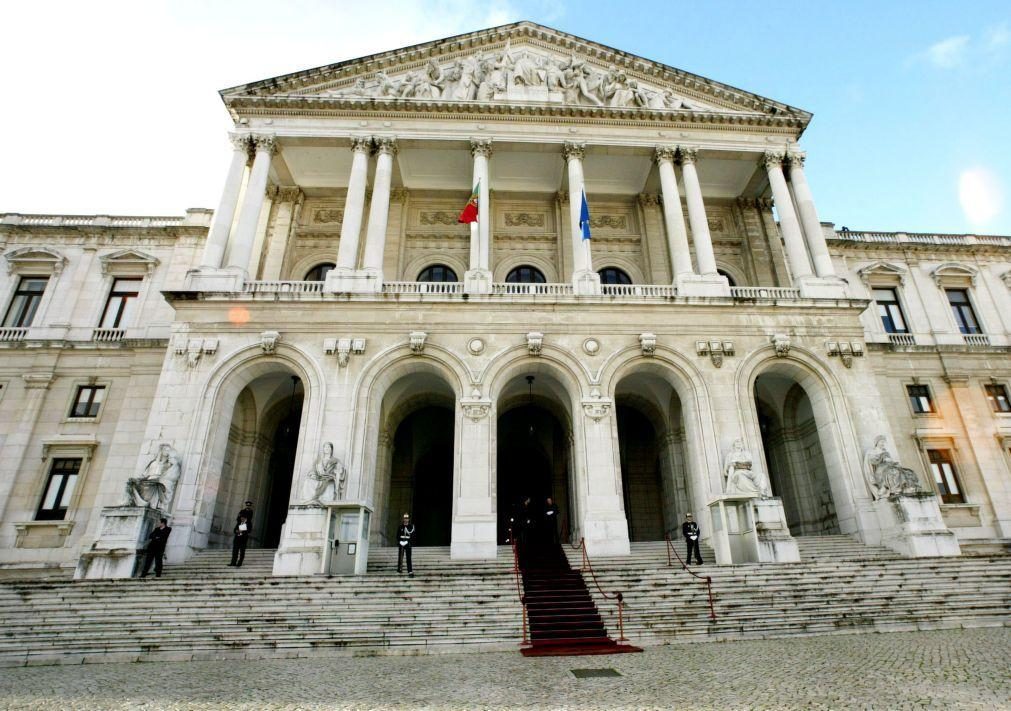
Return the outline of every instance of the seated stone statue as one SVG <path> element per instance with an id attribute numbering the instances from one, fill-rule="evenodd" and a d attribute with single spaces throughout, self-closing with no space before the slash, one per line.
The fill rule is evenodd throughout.
<path id="1" fill-rule="evenodd" d="M 899 465 L 885 447 L 886 437 L 879 436 L 875 439 L 874 446 L 865 453 L 864 460 L 864 469 L 865 477 L 875 499 L 886 497 L 898 494 L 916 493 L 923 491 L 918 477 L 913 470 Z"/>
<path id="2" fill-rule="evenodd" d="M 181 473 L 181 463 L 177 452 L 168 443 L 161 443 L 157 456 L 148 463 L 139 477 L 129 478 L 125 485 L 123 506 L 147 506 L 167 513 L 172 505 L 176 486 Z"/>
<path id="3" fill-rule="evenodd" d="M 746 495 L 765 498 L 770 495 L 760 474 L 753 469 L 753 460 L 750 452 L 745 449 L 741 439 L 737 439 L 726 456 L 724 465 L 725 485 L 725 493 L 729 494 Z"/>
<path id="4" fill-rule="evenodd" d="M 308 505 L 321 505 L 323 497 L 329 489 L 333 490 L 333 500 L 340 500 L 344 498 L 346 486 L 346 470 L 340 460 L 333 455 L 333 443 L 327 442 L 323 446 L 320 454 L 315 461 L 312 469 L 307 475 L 303 490 L 304 503 Z"/>

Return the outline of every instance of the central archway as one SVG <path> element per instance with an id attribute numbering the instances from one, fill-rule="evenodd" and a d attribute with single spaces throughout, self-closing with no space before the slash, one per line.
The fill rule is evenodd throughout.
<path id="1" fill-rule="evenodd" d="M 504 544 L 508 539 L 510 521 L 521 509 L 525 498 L 530 497 L 533 514 L 539 518 L 546 504 L 546 499 L 550 497 L 558 508 L 558 532 L 561 540 L 568 540 L 573 524 L 573 507 L 570 493 L 571 465 L 571 438 L 563 404 L 558 400 L 556 389 L 562 386 L 552 376 L 542 373 L 529 383 L 526 376 L 516 377 L 503 389 L 497 426 L 497 457 L 498 541 Z"/>
<path id="2" fill-rule="evenodd" d="M 454 417 L 453 410 L 444 406 L 426 405 L 408 415 L 399 424 L 394 435 L 389 500 L 385 527 L 387 541 L 394 541 L 402 513 L 411 513 L 417 531 L 414 546 L 450 546 L 452 515 Z"/>

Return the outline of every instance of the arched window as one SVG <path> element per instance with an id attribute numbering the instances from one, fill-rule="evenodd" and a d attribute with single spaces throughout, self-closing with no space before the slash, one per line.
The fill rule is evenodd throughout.
<path id="1" fill-rule="evenodd" d="M 737 285 L 736 284 L 734 278 L 727 272 L 721 269 L 717 269 L 717 273 L 723 276 L 728 280 L 729 286 L 733 287 Z"/>
<path id="2" fill-rule="evenodd" d="M 418 282 L 458 282 L 458 277 L 454 270 L 447 266 L 440 264 L 435 264 L 427 267 L 420 272 L 417 278 Z"/>
<path id="3" fill-rule="evenodd" d="M 546 283 L 545 277 L 541 271 L 534 267 L 529 265 L 522 265 L 511 270 L 506 277 L 506 282 L 511 283 L 541 284 Z"/>
<path id="4" fill-rule="evenodd" d="M 631 285 L 632 281 L 629 275 L 624 271 L 615 267 L 606 267 L 598 271 L 602 284 L 617 285 Z"/>
<path id="5" fill-rule="evenodd" d="M 327 262 L 318 264 L 309 270 L 305 276 L 305 281 L 325 281 L 327 273 L 328 273 L 335 268 L 335 264 Z"/>

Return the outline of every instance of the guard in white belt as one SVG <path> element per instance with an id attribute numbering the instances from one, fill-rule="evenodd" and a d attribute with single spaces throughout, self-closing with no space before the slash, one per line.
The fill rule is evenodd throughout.
<path id="1" fill-rule="evenodd" d="M 410 577 L 413 577 L 412 552 L 413 539 L 416 529 L 410 518 L 409 514 L 405 513 L 402 519 L 402 523 L 398 529 L 398 563 L 397 572 L 402 574 L 403 562 L 406 555 L 407 570 Z"/>
<path id="2" fill-rule="evenodd" d="M 686 564 L 691 564 L 692 560 L 692 552 L 694 551 L 697 563 L 699 565 L 703 564 L 699 546 L 700 528 L 693 518 L 693 514 L 689 512 L 685 514 L 685 521 L 682 526 L 682 532 L 686 542 L 687 547 Z"/>

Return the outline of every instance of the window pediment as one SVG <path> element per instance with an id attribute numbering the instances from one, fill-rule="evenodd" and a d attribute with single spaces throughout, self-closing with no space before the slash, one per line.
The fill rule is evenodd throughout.
<path id="1" fill-rule="evenodd" d="M 7 264 L 8 274 L 37 275 L 41 276 L 48 275 L 59 275 L 68 262 L 67 258 L 55 250 L 43 247 L 22 247 L 10 251 L 4 254 Z"/>
<path id="2" fill-rule="evenodd" d="M 903 285 L 908 270 L 902 265 L 884 261 L 877 261 L 858 270 L 858 274 L 862 282 L 869 288 L 876 285 Z"/>
<path id="3" fill-rule="evenodd" d="M 137 250 L 125 249 L 100 256 L 99 259 L 103 275 L 136 276 L 152 273 L 160 262 L 156 257 Z"/>
<path id="4" fill-rule="evenodd" d="M 978 271 L 973 268 L 953 262 L 949 262 L 941 265 L 935 268 L 932 273 L 933 278 L 938 287 L 969 287 L 974 286 L 977 277 Z"/>

